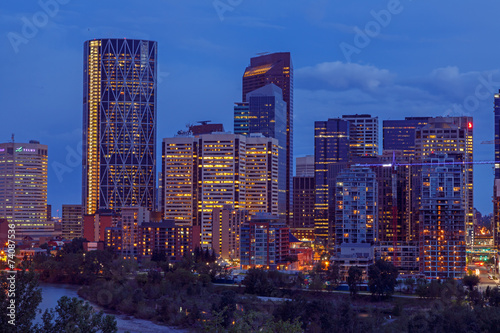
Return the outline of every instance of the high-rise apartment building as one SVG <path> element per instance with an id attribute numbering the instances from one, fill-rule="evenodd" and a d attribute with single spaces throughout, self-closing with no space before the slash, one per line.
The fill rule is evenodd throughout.
<path id="1" fill-rule="evenodd" d="M 499 93 L 494 95 L 494 156 L 495 160 L 494 169 L 493 200 L 493 228 L 494 244 L 497 249 L 500 249 L 500 89 Z"/>
<path id="2" fill-rule="evenodd" d="M 342 119 L 349 121 L 350 125 L 350 157 L 361 156 L 377 156 L 379 153 L 379 138 L 378 117 L 373 117 L 367 114 L 362 114 L 360 115 L 357 114 L 353 115 L 343 115 Z"/>
<path id="3" fill-rule="evenodd" d="M 341 119 L 330 119 L 326 121 L 315 121 L 315 153 L 314 157 L 315 165 L 315 232 L 317 237 L 324 241 L 328 241 L 330 220 L 329 219 L 329 188 L 328 169 L 330 164 L 345 163 L 349 161 L 349 141 L 350 125 L 348 121 Z"/>
<path id="4" fill-rule="evenodd" d="M 472 245 L 474 233 L 473 222 L 474 217 L 473 194 L 473 126 L 472 117 L 443 117 L 429 118 L 427 125 L 416 130 L 416 139 L 415 143 L 416 151 L 415 155 L 417 159 L 422 161 L 433 154 L 458 154 L 462 156 L 462 161 L 466 162 L 466 166 L 463 170 L 464 191 L 462 193 L 465 197 L 465 219 L 467 234 L 467 243 Z"/>
<path id="5" fill-rule="evenodd" d="M 465 166 L 461 163 L 463 156 L 459 154 L 449 156 L 445 154 L 426 156 L 422 171 L 420 217 L 420 238 L 419 242 L 420 254 L 420 272 L 430 279 L 461 278 L 466 272 L 466 230 L 465 226 L 466 206 L 466 185 L 463 180 L 465 176 L 464 170 Z"/>
<path id="6" fill-rule="evenodd" d="M 283 101 L 286 103 L 286 145 L 285 149 L 286 153 L 286 220 L 288 224 L 291 211 L 292 197 L 293 157 L 293 67 L 291 57 L 289 52 L 281 52 L 279 53 L 267 54 L 251 58 L 250 65 L 245 70 L 242 81 L 242 102 L 249 102 L 247 96 L 251 92 L 272 83 L 281 88 Z"/>
<path id="7" fill-rule="evenodd" d="M 362 243 L 371 244 L 378 241 L 378 214 L 377 210 L 378 194 L 378 186 L 375 173 L 369 167 L 359 166 L 354 166 L 340 172 L 336 179 L 335 208 L 335 249 L 339 254 L 342 244 L 360 244 Z"/>
<path id="8" fill-rule="evenodd" d="M 216 208 L 221 208 L 225 205 L 232 205 L 235 210 L 245 209 L 252 213 L 261 212 L 278 213 L 278 144 L 277 139 L 254 135 L 246 136 L 224 133 L 202 135 L 195 137 L 184 137 L 164 138 L 163 143 L 163 160 L 162 164 L 163 176 L 163 197 L 164 217 L 175 220 L 179 225 L 201 225 L 202 243 L 203 248 L 211 247 L 212 239 L 212 211 Z"/>
<path id="9" fill-rule="evenodd" d="M 415 154 L 415 130 L 427 125 L 429 117 L 405 117 L 405 120 L 383 120 L 383 150 L 401 150 L 404 156 L 409 156 L 413 157 Z"/>
<path id="10" fill-rule="evenodd" d="M 226 205 L 222 208 L 215 208 L 212 212 L 212 230 L 213 228 L 212 250 L 226 260 L 239 259 L 240 253 L 240 229 L 242 225 L 250 219 L 250 213 L 246 210 L 234 210 L 230 205 Z"/>
<path id="11" fill-rule="evenodd" d="M 71 240 L 71 239 L 83 237 L 83 216 L 82 205 L 76 204 L 68 205 L 70 204 L 63 204 L 62 207 L 62 235 L 61 235 L 63 239 Z"/>
<path id="12" fill-rule="evenodd" d="M 96 39 L 86 41 L 84 46 L 83 137 L 83 197 L 84 214 L 92 215 L 99 209 L 116 209 L 129 206 L 143 206 L 153 211 L 155 204 L 156 170 L 156 102 L 157 43 L 152 41 L 127 39 Z"/>
<path id="13" fill-rule="evenodd" d="M 32 140 L 28 143 L 0 143 L 0 218 L 6 218 L 9 224 L 15 224 L 15 231 L 16 239 L 21 239 L 25 236 L 36 238 L 43 236 L 51 236 L 54 230 L 53 222 L 47 219 L 47 166 L 48 146 Z"/>

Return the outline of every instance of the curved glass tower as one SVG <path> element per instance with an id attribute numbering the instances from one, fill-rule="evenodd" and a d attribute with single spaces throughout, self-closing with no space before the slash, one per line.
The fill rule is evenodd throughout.
<path id="1" fill-rule="evenodd" d="M 156 116 L 157 42 L 142 40 L 118 39 L 96 39 L 84 42 L 83 129 L 83 196 L 84 214 L 93 214 L 99 209 L 116 209 L 129 206 L 141 206 L 154 210 L 156 178 Z"/>

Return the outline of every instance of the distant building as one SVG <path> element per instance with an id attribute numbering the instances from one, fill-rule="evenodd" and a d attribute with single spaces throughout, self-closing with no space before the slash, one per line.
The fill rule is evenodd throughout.
<path id="1" fill-rule="evenodd" d="M 201 226 L 203 248 L 212 248 L 212 211 L 216 208 L 221 208 L 228 204 L 233 206 L 235 210 L 243 209 L 253 213 L 263 211 L 278 215 L 278 143 L 276 139 L 256 135 L 244 136 L 226 133 L 200 135 L 196 137 L 184 137 L 164 138 L 163 143 L 163 205 L 164 209 L 163 218 L 175 220 L 177 225 Z"/>
<path id="2" fill-rule="evenodd" d="M 245 102 L 236 102 L 234 108 L 234 134 L 247 135 L 249 134 L 249 103 Z"/>
<path id="3" fill-rule="evenodd" d="M 500 251 L 500 163 L 497 161 L 500 161 L 500 89 L 498 93 L 494 95 L 494 157 L 495 161 L 494 169 L 493 198 L 493 227 L 492 225 L 495 248 Z"/>
<path id="4" fill-rule="evenodd" d="M 106 237 L 105 232 L 106 228 L 112 227 L 117 225 L 120 218 L 120 216 L 116 211 L 107 209 L 99 209 L 95 214 L 91 215 L 84 215 L 83 220 L 83 236 L 87 241 L 92 242 L 104 242 Z"/>
<path id="5" fill-rule="evenodd" d="M 407 117 L 403 120 L 383 120 L 383 150 L 398 150 L 402 151 L 404 156 L 415 157 L 415 133 L 417 129 L 426 126 L 430 117 Z"/>
<path id="6" fill-rule="evenodd" d="M 250 221 L 246 222 L 241 226 L 240 243 L 240 263 L 243 268 L 251 268 L 260 267 L 274 269 L 286 264 L 286 258 L 289 254 L 289 229 L 284 223 L 280 222 L 278 217 L 263 213 L 259 213 L 251 217 Z"/>
<path id="7" fill-rule="evenodd" d="M 316 236 L 322 241 L 328 243 L 330 222 L 329 215 L 329 201 L 330 203 L 328 169 L 330 164 L 347 163 L 349 159 L 350 131 L 350 125 L 348 121 L 341 119 L 329 119 L 326 121 L 315 121 L 315 137 L 314 141 L 315 149 L 314 159 L 315 167 L 315 230 Z"/>
<path id="8" fill-rule="evenodd" d="M 305 156 L 296 158 L 296 176 L 303 177 L 314 177 L 314 170 L 315 165 L 314 160 L 314 155 L 307 155 Z"/>
<path id="9" fill-rule="evenodd" d="M 376 179 L 376 175 L 369 167 L 358 167 L 354 166 L 343 171 L 337 176 L 336 185 L 336 192 L 335 196 L 336 200 L 335 220 L 334 229 L 336 254 L 340 252 L 340 246 L 345 243 L 347 247 L 351 244 L 374 244 L 378 239 L 378 214 L 377 210 L 378 200 L 378 185 Z"/>
<path id="10" fill-rule="evenodd" d="M 146 207 L 151 210 L 155 210 L 156 172 L 156 130 L 157 114 L 156 109 L 157 89 L 157 42 L 144 40 L 115 38 L 89 40 L 84 43 L 83 108 L 83 190 L 82 197 L 85 215 L 94 215 L 98 209 L 118 209 L 122 207 L 137 206 Z"/>
<path id="11" fill-rule="evenodd" d="M 427 125 L 416 130 L 416 139 L 415 143 L 416 151 L 416 159 L 423 160 L 434 154 L 460 154 L 462 161 L 467 163 L 463 171 L 464 190 L 462 193 L 465 199 L 465 203 L 467 234 L 466 240 L 469 245 L 473 244 L 474 231 L 473 224 L 474 217 L 473 184 L 473 144 L 473 124 L 472 117 L 441 117 L 429 118 Z"/>
<path id="12" fill-rule="evenodd" d="M 350 125 L 350 157 L 361 156 L 375 156 L 379 154 L 379 136 L 378 117 L 373 117 L 368 114 L 353 115 L 343 115 L 342 119 L 349 121 Z"/>
<path id="13" fill-rule="evenodd" d="M 28 143 L 0 143 L 0 218 L 6 218 L 9 224 L 15 224 L 15 237 L 19 240 L 26 236 L 36 239 L 40 237 L 50 237 L 54 231 L 54 226 L 51 219 L 47 219 L 47 188 L 48 146 L 32 140 Z"/>
<path id="14" fill-rule="evenodd" d="M 61 235 L 63 239 L 71 240 L 75 238 L 83 237 L 83 209 L 82 205 L 75 204 L 71 205 L 67 204 L 62 204 L 62 233 Z"/>
<path id="15" fill-rule="evenodd" d="M 140 238 L 139 240 L 140 229 L 143 224 L 150 221 L 150 212 L 144 207 L 123 207 L 121 210 L 121 214 L 120 223 L 117 225 L 121 227 L 122 234 L 121 232 L 121 256 L 126 259 L 137 259 L 139 255 L 139 246 Z"/>
<path id="16" fill-rule="evenodd" d="M 260 88 L 270 84 L 274 84 L 281 89 L 283 101 L 286 103 L 286 145 L 284 149 L 286 153 L 286 222 L 289 223 L 289 219 L 291 212 L 292 197 L 293 157 L 293 66 L 291 56 L 289 52 L 280 52 L 261 55 L 250 59 L 250 65 L 245 69 L 242 80 L 242 102 L 249 102 L 248 98 L 248 94 Z"/>
<path id="17" fill-rule="evenodd" d="M 465 223 L 466 207 L 466 198 L 463 194 L 465 190 L 465 185 L 463 181 L 465 167 L 462 163 L 452 164 L 459 161 L 454 157 L 441 154 L 432 156 L 425 159 L 427 163 L 422 168 L 422 182 L 420 216 L 420 239 L 419 243 L 420 253 L 420 273 L 431 279 L 461 278 L 466 272 L 466 227 Z"/>
<path id="18" fill-rule="evenodd" d="M 315 199 L 316 201 L 314 176 L 297 176 L 293 178 L 293 219 L 291 227 L 294 228 L 309 228 L 313 231 L 315 224 L 314 215 Z"/>
<path id="19" fill-rule="evenodd" d="M 229 205 L 227 205 L 222 208 L 215 208 L 212 212 L 212 249 L 225 260 L 235 259 L 239 259 L 240 253 L 240 231 L 241 225 L 249 220 L 250 216 L 248 210 L 235 210 Z"/>

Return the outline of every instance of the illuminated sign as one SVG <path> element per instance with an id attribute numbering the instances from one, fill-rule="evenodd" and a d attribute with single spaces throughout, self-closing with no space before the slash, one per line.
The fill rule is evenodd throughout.
<path id="1" fill-rule="evenodd" d="M 36 152 L 36 149 L 30 148 L 23 148 L 22 146 L 17 148 L 16 147 L 15 152 L 29 152 L 31 153 Z"/>
<path id="2" fill-rule="evenodd" d="M 472 129 L 472 124 L 470 121 L 468 124 L 468 128 L 471 129 Z"/>
<path id="3" fill-rule="evenodd" d="M 0 152 L 4 152 L 5 150 L 6 149 L 2 148 L 1 147 Z"/>

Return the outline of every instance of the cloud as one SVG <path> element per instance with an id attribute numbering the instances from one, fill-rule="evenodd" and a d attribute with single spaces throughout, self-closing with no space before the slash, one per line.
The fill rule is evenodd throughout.
<path id="1" fill-rule="evenodd" d="M 312 89 L 327 89 L 340 90 L 359 89 L 365 91 L 371 91 L 380 87 L 389 85 L 394 83 L 395 75 L 384 69 L 379 69 L 373 66 L 369 66 L 352 63 L 345 63 L 338 61 L 334 62 L 324 62 L 311 67 L 303 67 L 295 71 L 297 87 L 301 88 Z"/>

